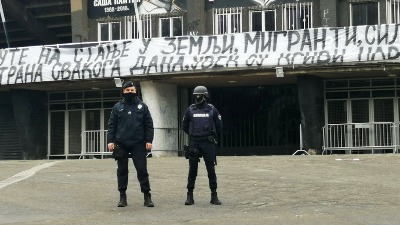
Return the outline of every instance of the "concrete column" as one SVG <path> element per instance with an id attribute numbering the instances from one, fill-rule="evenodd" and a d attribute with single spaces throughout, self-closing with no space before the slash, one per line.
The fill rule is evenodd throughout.
<path id="1" fill-rule="evenodd" d="M 87 6 L 87 0 L 71 0 L 71 15 L 72 37 L 72 42 L 77 43 L 88 41 L 89 41 L 88 34 L 89 29 L 88 28 Z"/>
<path id="2" fill-rule="evenodd" d="M 160 156 L 178 156 L 178 150 L 178 115 L 177 86 L 175 85 L 161 83 L 150 81 L 144 81 L 140 83 L 143 100 L 148 106 L 152 116 L 155 130 L 155 134 L 153 144 L 153 149 L 152 151 Z"/>
<path id="3" fill-rule="evenodd" d="M 310 76 L 298 76 L 298 91 L 299 101 L 301 116 L 301 121 L 303 138 L 304 150 L 315 149 L 320 155 L 322 152 L 322 128 L 324 125 L 324 101 L 323 82 L 321 78 Z"/>
<path id="4" fill-rule="evenodd" d="M 320 0 L 320 11 L 321 19 L 320 17 L 321 25 L 319 26 L 324 27 L 336 27 L 338 26 L 337 19 L 337 1 L 327 0 Z"/>
<path id="5" fill-rule="evenodd" d="M 187 31 L 187 35 L 204 35 L 205 33 L 205 26 L 206 28 L 205 21 L 205 9 L 204 11 L 205 5 L 205 1 L 195 0 L 188 0 L 187 3 Z M 212 23 L 212 19 L 209 21 L 207 21 Z"/>

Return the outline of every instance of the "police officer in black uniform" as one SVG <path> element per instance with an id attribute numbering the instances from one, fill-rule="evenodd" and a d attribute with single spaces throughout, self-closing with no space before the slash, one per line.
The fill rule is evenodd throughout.
<path id="1" fill-rule="evenodd" d="M 126 193 L 128 182 L 128 153 L 132 158 L 133 162 L 137 172 L 137 178 L 140 184 L 141 192 L 144 193 L 144 206 L 150 207 L 154 207 L 154 204 L 151 199 L 149 177 L 147 169 L 147 160 L 146 156 L 148 151 L 151 151 L 154 132 L 153 121 L 149 110 L 146 104 L 141 101 L 137 96 L 136 89 L 133 82 L 129 81 L 123 84 L 123 99 L 114 105 L 108 123 L 107 141 L 109 150 L 112 151 L 118 146 L 119 150 L 125 153 L 123 157 L 116 159 L 118 166 L 117 172 L 118 184 L 118 189 L 120 193 L 120 200 L 117 207 L 123 207 L 127 206 L 127 198 Z"/>
<path id="2" fill-rule="evenodd" d="M 211 104 L 207 103 L 208 95 L 208 91 L 206 87 L 202 86 L 197 86 L 194 90 L 193 94 L 195 99 L 195 104 L 192 104 L 186 111 L 183 120 L 183 129 L 185 133 L 189 135 L 189 141 L 190 139 L 188 156 L 189 162 L 189 168 L 187 188 L 188 190 L 185 205 L 190 205 L 194 204 L 193 192 L 198 171 L 198 167 L 199 157 L 203 157 L 207 170 L 209 181 L 209 187 L 211 190 L 211 199 L 210 203 L 216 205 L 220 205 L 221 203 L 217 195 L 217 179 L 215 171 L 216 159 L 216 150 L 215 146 L 217 138 L 221 135 L 222 129 L 222 122 L 221 117 L 217 109 Z"/>

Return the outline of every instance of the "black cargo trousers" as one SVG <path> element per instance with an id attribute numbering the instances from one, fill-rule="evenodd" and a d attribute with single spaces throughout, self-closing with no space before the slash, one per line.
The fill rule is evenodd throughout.
<path id="1" fill-rule="evenodd" d="M 203 157 L 206 167 L 208 175 L 209 181 L 209 186 L 211 190 L 217 190 L 217 179 L 215 169 L 216 151 L 214 143 L 210 142 L 206 137 L 202 140 L 195 140 L 191 139 L 189 146 L 189 151 L 197 151 Z M 198 172 L 198 167 L 199 157 L 189 157 L 189 168 L 187 188 L 189 190 L 193 190 L 195 187 L 195 183 Z"/>
<path id="2" fill-rule="evenodd" d="M 150 191 L 149 175 L 147 169 L 147 152 L 145 147 L 145 143 L 141 143 L 143 144 L 139 144 L 132 146 L 127 147 L 125 146 L 121 146 L 119 147 L 128 152 L 132 158 L 132 160 L 137 172 L 137 178 L 140 184 L 141 190 L 142 193 L 146 193 Z M 128 166 L 129 157 L 124 159 L 119 159 L 117 162 L 118 166 L 117 173 L 118 185 L 118 189 L 120 192 L 124 192 L 127 190 L 128 182 L 128 175 L 129 171 Z"/>

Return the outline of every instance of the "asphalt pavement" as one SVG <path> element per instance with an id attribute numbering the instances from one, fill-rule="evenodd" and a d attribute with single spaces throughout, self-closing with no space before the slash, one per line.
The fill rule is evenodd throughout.
<path id="1" fill-rule="evenodd" d="M 130 163 L 130 173 L 128 189 L 128 207 L 117 208 L 119 197 L 116 180 L 116 162 L 112 159 L 43 160 L 23 161 L 0 161 L 0 224 L 49 224 L 54 225 L 69 224 L 199 224 L 206 225 L 210 224 L 227 225 L 234 224 L 263 225 L 267 224 L 310 225 L 396 225 L 400 224 L 400 154 L 387 154 L 383 155 L 337 155 L 323 156 L 317 155 L 277 156 L 218 157 L 217 174 L 219 187 L 218 192 L 222 205 L 218 206 L 210 204 L 210 194 L 207 175 L 203 160 L 199 165 L 199 173 L 194 194 L 195 205 L 185 206 L 188 163 L 183 157 L 154 157 L 148 159 L 148 165 L 154 208 L 143 207 L 143 195 L 140 191 L 133 163 Z"/>

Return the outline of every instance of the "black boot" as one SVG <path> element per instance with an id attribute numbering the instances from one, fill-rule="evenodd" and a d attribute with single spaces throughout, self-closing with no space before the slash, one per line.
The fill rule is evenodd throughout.
<path id="1" fill-rule="evenodd" d="M 210 203 L 216 205 L 220 205 L 222 204 L 218 198 L 217 193 L 216 191 L 212 191 L 211 195 L 211 199 Z"/>
<path id="2" fill-rule="evenodd" d="M 154 204 L 151 199 L 151 195 L 148 191 L 148 193 L 144 193 L 144 206 L 149 207 L 154 207 Z"/>
<path id="3" fill-rule="evenodd" d="M 193 193 L 193 192 L 188 191 L 187 194 L 187 200 L 185 201 L 185 205 L 192 205 L 194 204 Z"/>
<path id="4" fill-rule="evenodd" d="M 123 207 L 127 206 L 127 197 L 125 192 L 121 192 L 120 195 L 120 200 L 118 204 L 118 207 Z"/>

